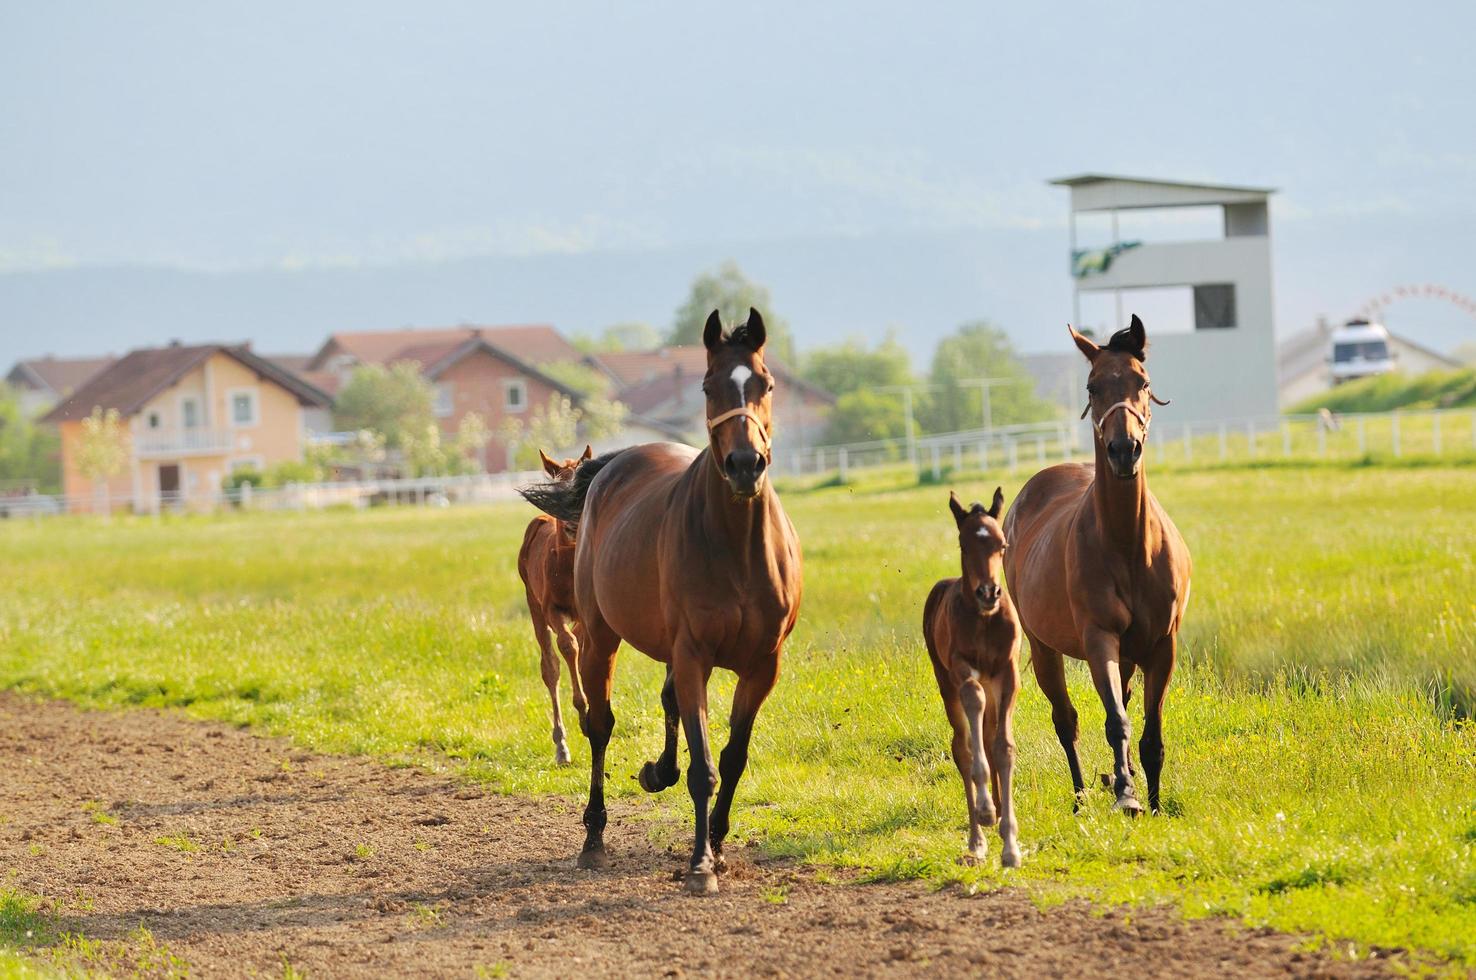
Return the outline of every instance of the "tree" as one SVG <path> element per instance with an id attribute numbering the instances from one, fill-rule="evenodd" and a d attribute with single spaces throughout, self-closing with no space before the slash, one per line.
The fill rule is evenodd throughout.
<path id="1" fill-rule="evenodd" d="M 370 430 L 383 436 L 385 446 L 392 449 L 402 449 L 408 432 L 412 441 L 422 441 L 426 427 L 435 425 L 433 409 L 434 395 L 432 388 L 421 373 L 420 366 L 412 362 L 398 362 L 387 368 L 381 365 L 361 365 L 356 367 L 348 382 L 339 394 L 334 407 L 335 426 L 341 430 Z"/>
<path id="2" fill-rule="evenodd" d="M 624 426 L 629 410 L 624 403 L 608 397 L 612 385 L 607 376 L 585 365 L 573 362 L 547 362 L 538 366 L 540 371 L 579 394 L 580 403 L 575 412 L 586 439 L 595 440 L 618 433 Z"/>
<path id="3" fill-rule="evenodd" d="M 117 409 L 109 409 L 105 412 L 99 407 L 94 407 L 92 413 L 81 421 L 81 433 L 76 452 L 78 473 L 94 483 L 95 512 L 109 514 L 108 491 L 108 480 L 122 471 L 129 458 L 127 436 Z"/>
<path id="4" fill-rule="evenodd" d="M 802 374 L 804 379 L 838 396 L 862 389 L 876 389 L 913 383 L 910 356 L 897 340 L 894 332 L 889 331 L 875 349 L 869 349 L 863 340 L 853 338 L 839 345 L 811 350 L 804 358 Z"/>
<path id="5" fill-rule="evenodd" d="M 578 424 L 583 414 L 566 394 L 553 393 L 545 406 L 535 410 L 531 415 L 530 421 L 525 425 L 522 419 L 512 417 L 505 419 L 499 428 L 498 434 L 508 446 L 509 466 L 521 469 L 536 469 L 539 449 L 553 450 L 574 445 L 578 437 Z"/>
<path id="6" fill-rule="evenodd" d="M 688 298 L 676 312 L 672 327 L 667 337 L 667 343 L 675 345 L 700 345 L 705 322 L 714 309 L 718 310 L 724 323 L 730 326 L 746 321 L 750 307 L 762 312 L 767 332 L 767 348 L 787 363 L 795 362 L 792 339 L 788 323 L 773 311 L 771 297 L 767 288 L 748 279 L 734 260 L 725 261 L 715 272 L 702 273 L 693 281 Z"/>
<path id="7" fill-rule="evenodd" d="M 992 426 L 1001 426 L 1047 420 L 1057 416 L 1057 408 L 1036 396 L 1033 381 L 1021 364 L 1006 333 L 985 321 L 973 321 L 962 325 L 956 333 L 940 341 L 934 355 L 929 381 L 933 387 L 920 402 L 918 415 L 923 431 L 936 433 L 975 429 L 984 425 L 984 394 L 975 380 L 993 379 L 988 395 Z"/>
<path id="8" fill-rule="evenodd" d="M 900 393 L 883 393 L 862 387 L 839 396 L 831 412 L 827 426 L 825 441 L 830 444 L 838 444 L 904 438 L 906 433 L 905 417 Z"/>
<path id="9" fill-rule="evenodd" d="M 23 409 L 17 392 L 0 381 L 0 481 L 33 482 L 41 492 L 53 492 L 60 487 L 59 442 L 57 434 L 52 427 L 38 425 Z"/>

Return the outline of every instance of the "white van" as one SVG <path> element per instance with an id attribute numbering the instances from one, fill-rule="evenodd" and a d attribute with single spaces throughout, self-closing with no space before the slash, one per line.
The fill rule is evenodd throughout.
<path id="1" fill-rule="evenodd" d="M 1386 327 L 1363 319 L 1352 319 L 1333 331 L 1330 340 L 1329 362 L 1332 381 L 1336 384 L 1373 375 L 1388 373 L 1397 367 Z"/>

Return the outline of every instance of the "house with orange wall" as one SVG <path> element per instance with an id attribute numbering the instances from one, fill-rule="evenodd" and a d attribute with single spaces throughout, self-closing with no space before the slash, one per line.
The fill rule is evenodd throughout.
<path id="1" fill-rule="evenodd" d="M 97 507 L 98 489 L 78 468 L 78 449 L 82 439 L 82 421 L 96 409 L 118 411 L 126 431 L 128 464 L 108 481 L 105 495 L 110 507 L 153 513 L 164 507 L 207 507 L 216 501 L 224 478 L 238 468 L 264 469 L 280 462 L 301 460 L 310 432 L 330 429 L 331 396 L 305 380 L 239 345 L 173 345 L 132 351 L 92 377 L 41 418 L 58 426 L 61 439 L 63 490 L 71 510 L 89 511 Z"/>

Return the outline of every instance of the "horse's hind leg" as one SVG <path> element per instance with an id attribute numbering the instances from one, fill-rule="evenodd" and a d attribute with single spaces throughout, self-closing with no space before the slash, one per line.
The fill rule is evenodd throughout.
<path id="1" fill-rule="evenodd" d="M 590 746 L 591 773 L 588 803 L 582 817 L 587 836 L 577 863 L 580 868 L 604 868 L 608 862 L 603 840 L 607 817 L 604 795 L 604 771 L 606 750 L 614 728 L 614 717 L 611 705 L 611 691 L 615 657 L 620 639 L 602 620 L 591 620 L 584 624 L 588 642 L 578 658 L 581 681 L 588 706 L 581 721 Z"/>
<path id="2" fill-rule="evenodd" d="M 719 759 L 720 783 L 710 820 L 709 839 L 713 851 L 715 870 L 721 871 L 726 867 L 721 850 L 730 827 L 730 812 L 737 785 L 746 767 L 750 740 L 757 713 L 775 684 L 778 671 L 778 656 L 756 673 L 740 676 L 735 689 L 730 719 L 730 737 Z"/>
<path id="3" fill-rule="evenodd" d="M 560 615 L 555 634 L 557 644 L 567 666 L 570 679 L 572 702 L 578 715 L 582 720 L 587 710 L 587 704 L 579 672 L 578 659 L 579 650 L 588 643 L 583 630 L 577 619 L 569 615 Z"/>
<path id="4" fill-rule="evenodd" d="M 662 753 L 657 760 L 645 762 L 638 774 L 639 785 L 648 793 L 659 792 L 675 784 L 680 777 L 677 761 L 677 740 L 680 723 L 672 669 L 669 663 L 660 696 L 664 714 L 665 739 Z"/>
<path id="5" fill-rule="evenodd" d="M 558 658 L 554 652 L 550 640 L 550 629 L 546 614 L 530 591 L 528 595 L 528 604 L 535 634 L 541 653 L 541 675 L 551 701 L 553 725 L 551 735 L 555 750 L 555 764 L 564 765 L 570 763 L 570 754 L 565 735 L 559 693 L 560 668 Z"/>
<path id="6" fill-rule="evenodd" d="M 1066 755 L 1075 796 L 1074 808 L 1078 806 L 1085 787 L 1078 756 L 1077 746 L 1079 734 L 1078 716 L 1069 696 L 1065 677 L 1064 658 L 1059 652 L 1044 645 L 1027 633 L 1031 651 L 1031 665 L 1039 686 L 1052 706 L 1052 720 L 1057 737 Z"/>

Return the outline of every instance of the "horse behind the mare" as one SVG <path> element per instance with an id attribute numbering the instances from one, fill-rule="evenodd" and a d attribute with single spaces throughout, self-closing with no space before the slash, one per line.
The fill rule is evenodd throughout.
<path id="1" fill-rule="evenodd" d="M 977 503 L 966 511 L 951 492 L 949 502 L 959 533 L 962 576 L 937 582 L 928 596 L 923 617 L 924 637 L 953 734 L 952 754 L 962 779 L 969 816 L 970 831 L 965 863 L 982 861 L 986 851 L 982 828 L 998 822 L 1002 844 L 1001 865 L 1016 868 L 1021 861 L 1012 796 L 1012 779 L 1015 754 L 1012 725 L 1018 678 L 1019 627 L 1013 605 L 1002 583 L 1002 559 L 1008 545 L 997 521 L 1003 504 L 1003 491 L 997 487 L 990 510 Z"/>
<path id="2" fill-rule="evenodd" d="M 1139 751 L 1148 786 L 1148 806 L 1159 811 L 1163 749 L 1161 717 L 1166 691 L 1176 660 L 1176 638 L 1189 597 L 1191 562 L 1188 549 L 1172 521 L 1149 490 L 1142 463 L 1154 398 L 1144 364 L 1148 339 L 1137 315 L 1103 347 L 1071 329 L 1072 339 L 1091 364 L 1087 386 L 1095 449 L 1095 465 L 1063 464 L 1041 471 L 1025 484 L 1009 510 L 1004 529 L 1011 542 L 1005 569 L 1025 633 L 1030 640 L 1033 671 L 1052 706 L 1053 725 L 1066 755 L 1078 801 L 1085 787 L 1077 754 L 1077 715 L 1067 692 L 1063 655 L 1087 661 L 1095 688 L 1106 710 L 1106 737 L 1114 756 L 1116 807 L 1129 814 L 1140 812 L 1129 755 L 1129 723 L 1126 709 L 1135 668 L 1144 673 L 1144 725 Z"/>
<path id="3" fill-rule="evenodd" d="M 552 704 L 552 737 L 557 765 L 569 764 L 570 755 L 565 736 L 559 693 L 560 665 L 550 642 L 550 629 L 556 636 L 559 649 L 567 663 L 575 709 L 582 717 L 585 701 L 578 672 L 579 626 L 574 602 L 573 577 L 575 525 L 540 513 L 528 524 L 518 558 L 518 572 L 525 586 L 525 593 L 536 639 L 541 652 L 541 674 Z M 542 468 L 553 481 L 568 484 L 580 465 L 592 457 L 592 448 L 587 446 L 580 457 L 557 462 L 540 450 Z"/>
<path id="4" fill-rule="evenodd" d="M 580 467 L 572 484 L 525 488 L 524 496 L 554 517 L 579 522 L 575 566 L 576 606 L 589 641 L 580 652 L 580 671 L 588 706 L 582 722 L 591 747 L 590 796 L 583 818 L 587 833 L 579 864 L 587 869 L 605 866 L 604 757 L 614 724 L 610 700 L 615 653 L 622 640 L 669 666 L 660 698 L 666 715 L 665 745 L 659 759 L 642 767 L 639 785 L 652 793 L 677 783 L 677 726 L 684 728 L 691 760 L 687 782 L 696 813 L 695 842 L 684 884 L 690 893 L 715 893 L 735 787 L 745 767 L 755 716 L 777 679 L 782 645 L 796 622 L 802 589 L 799 541 L 768 479 L 773 380 L 764 363 L 765 328 L 758 312 L 751 309 L 747 322 L 725 337 L 715 310 L 703 330 L 708 366 L 703 382 L 710 444 L 701 452 L 673 444 L 647 444 L 600 457 Z M 728 741 L 715 772 L 708 739 L 707 682 L 715 666 L 737 673 Z M 711 812 L 707 808 L 720 772 L 721 778 Z"/>

